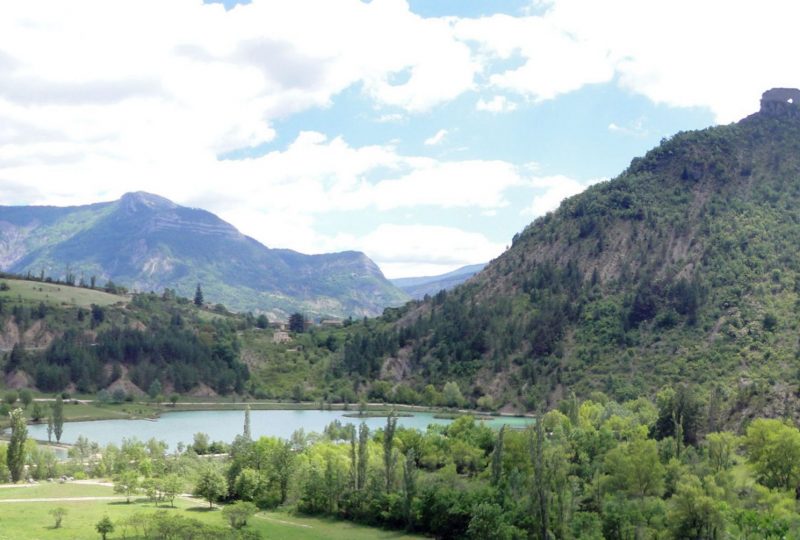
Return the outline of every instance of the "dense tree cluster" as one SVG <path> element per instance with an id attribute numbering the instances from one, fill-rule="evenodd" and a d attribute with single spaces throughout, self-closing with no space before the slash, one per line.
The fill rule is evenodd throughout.
<path id="1" fill-rule="evenodd" d="M 219 393 L 243 392 L 249 375 L 247 367 L 239 361 L 240 346 L 237 331 L 243 320 L 222 318 L 204 322 L 188 309 L 189 300 L 176 298 L 169 289 L 163 295 L 145 294 L 134 295 L 129 310 L 92 305 L 88 313 L 82 309 L 53 311 L 50 326 L 65 325 L 64 330 L 54 338 L 43 351 L 26 350 L 19 342 L 7 355 L 3 371 L 10 373 L 21 369 L 33 377 L 37 388 L 44 391 L 61 391 L 73 383 L 79 392 L 92 393 L 109 385 L 122 376 L 124 366 L 132 382 L 145 391 L 158 388 L 157 395 L 169 384 L 178 393 L 186 392 L 202 382 Z M 22 304 L 15 304 L 11 315 L 17 319 L 17 324 L 24 324 L 29 310 Z M 50 312 L 50 308 L 44 308 L 42 318 Z M 131 321 L 131 314 L 139 318 L 138 322 Z M 71 313 L 75 314 L 73 319 L 64 319 Z"/>
<path id="2" fill-rule="evenodd" d="M 258 509 L 287 507 L 306 514 L 325 515 L 378 526 L 415 531 L 442 538 L 511 539 L 515 538 L 564 539 L 694 538 L 712 540 L 727 538 L 788 538 L 800 535 L 800 514 L 796 511 L 795 495 L 800 483 L 800 429 L 776 419 L 755 419 L 738 435 L 726 431 L 703 434 L 698 427 L 706 418 L 691 387 L 664 388 L 655 403 L 644 398 L 618 403 L 599 395 L 583 402 L 572 396 L 526 428 L 494 430 L 469 416 L 422 431 L 399 427 L 391 415 L 383 428 L 374 431 L 337 422 L 327 427 L 322 435 L 306 435 L 300 430 L 289 439 L 240 436 L 229 444 L 219 443 L 228 456 L 209 459 L 197 454 L 204 447 L 199 433 L 193 446 L 170 453 L 162 442 L 127 440 L 101 449 L 81 436 L 72 448 L 69 462 L 58 462 L 51 451 L 23 442 L 0 447 L 0 481 L 23 480 L 14 470 L 37 480 L 64 474 L 113 478 L 115 491 L 129 498 L 144 495 L 157 504 L 171 505 L 176 495 L 191 489 L 210 504 L 224 505 L 223 516 L 232 529 L 209 528 L 218 538 L 249 538 L 248 519 Z M 165 514 L 148 514 L 136 522 L 115 522 L 113 526 L 156 531 L 163 527 L 202 531 L 203 525 Z"/>

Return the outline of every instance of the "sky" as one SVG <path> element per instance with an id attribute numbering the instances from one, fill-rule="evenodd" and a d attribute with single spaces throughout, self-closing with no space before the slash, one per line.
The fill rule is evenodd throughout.
<path id="1" fill-rule="evenodd" d="M 130 191 L 154 192 L 182 205 L 207 209 L 271 248 L 291 248 L 308 254 L 359 249 L 376 261 L 388 277 L 432 275 L 497 257 L 524 226 L 591 184 L 615 177 L 635 158 L 676 132 L 732 122 L 756 111 L 762 91 L 776 86 L 800 87 L 800 68 L 795 53 L 800 4 L 792 0 L 749 2 L 734 0 L 253 0 L 248 2 L 185 0 L 28 0 L 0 4 L 0 205 L 74 205 L 113 200 Z"/>

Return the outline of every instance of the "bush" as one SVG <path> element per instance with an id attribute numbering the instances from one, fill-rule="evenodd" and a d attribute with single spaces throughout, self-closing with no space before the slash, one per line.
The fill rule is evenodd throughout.
<path id="1" fill-rule="evenodd" d="M 231 527 L 237 530 L 242 528 L 247 525 L 247 520 L 258 512 L 256 505 L 250 502 L 242 501 L 238 501 L 234 503 L 226 506 L 222 510 L 224 516 L 228 521 Z"/>

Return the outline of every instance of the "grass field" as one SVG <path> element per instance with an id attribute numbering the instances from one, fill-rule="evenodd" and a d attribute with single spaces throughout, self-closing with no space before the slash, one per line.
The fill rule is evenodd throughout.
<path id="1" fill-rule="evenodd" d="M 11 279 L 0 279 L 0 282 L 6 283 L 10 289 L 0 292 L 0 298 L 5 298 L 12 302 L 21 298 L 24 303 L 31 304 L 37 304 L 42 303 L 59 305 L 74 305 L 87 308 L 94 304 L 106 306 L 120 302 L 125 303 L 129 300 L 125 296 L 113 295 L 102 291 L 59 284 Z"/>
<path id="2" fill-rule="evenodd" d="M 83 539 L 100 538 L 93 527 L 106 514 L 116 525 L 116 530 L 108 538 L 122 538 L 124 534 L 124 520 L 137 513 L 164 510 L 216 525 L 225 525 L 221 510 L 216 509 L 209 511 L 205 502 L 192 499 L 176 499 L 174 508 L 162 507 L 156 508 L 152 502 L 141 499 L 126 505 L 123 497 L 117 500 L 65 500 L 70 498 L 93 497 L 115 497 L 111 487 L 89 484 L 70 483 L 66 484 L 42 484 L 26 487 L 0 488 L 0 540 L 45 539 Z M 261 512 L 251 519 L 247 527 L 260 532 L 264 539 L 311 540 L 359 540 L 376 539 L 409 540 L 421 537 L 357 525 L 347 522 L 326 519 L 299 517 L 283 512 Z M 60 529 L 53 529 L 53 519 L 48 512 L 55 507 L 63 507 L 68 511 Z M 26 502 L 3 502 L 25 498 Z M 38 499 L 65 499 L 43 501 Z"/>

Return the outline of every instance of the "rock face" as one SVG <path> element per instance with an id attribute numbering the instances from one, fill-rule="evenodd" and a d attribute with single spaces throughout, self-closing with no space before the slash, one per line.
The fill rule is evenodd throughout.
<path id="1" fill-rule="evenodd" d="M 293 311 L 302 311 L 311 316 L 358 317 L 379 314 L 385 307 L 402 304 L 408 297 L 386 280 L 375 263 L 360 252 L 308 255 L 288 250 L 270 249 L 240 232 L 233 226 L 205 210 L 183 207 L 156 195 L 139 192 L 127 194 L 117 201 L 69 208 L 41 207 L 0 207 L 0 270 L 63 278 L 68 272 L 87 281 L 94 275 L 99 286 L 109 280 L 132 289 L 142 291 L 173 289 L 183 296 L 192 297 L 199 282 L 207 302 L 224 304 L 231 309 L 264 312 L 281 319 Z"/>
<path id="2" fill-rule="evenodd" d="M 767 115 L 780 117 L 785 116 L 796 118 L 800 118 L 800 89 L 790 88 L 774 88 L 766 91 L 762 94 L 760 112 Z"/>

